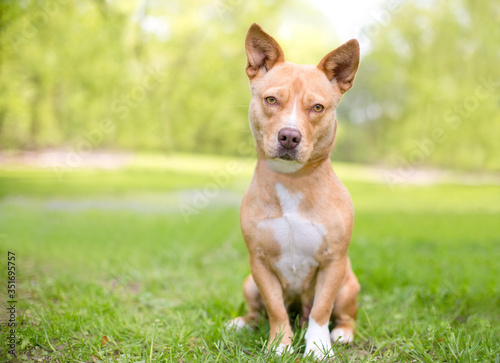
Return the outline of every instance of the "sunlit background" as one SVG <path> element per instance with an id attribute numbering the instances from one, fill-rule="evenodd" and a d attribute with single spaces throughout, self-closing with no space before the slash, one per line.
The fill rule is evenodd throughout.
<path id="1" fill-rule="evenodd" d="M 7 0 L 0 3 L 0 271 L 6 271 L 8 251 L 16 254 L 16 357 L 9 353 L 9 330 L 0 312 L 0 361 L 32 361 L 187 362 L 280 361 L 266 354 L 268 325 L 264 322 L 254 331 L 235 336 L 222 333 L 225 321 L 246 312 L 240 285 L 249 273 L 248 254 L 240 232 L 238 212 L 243 191 L 249 184 L 256 157 L 247 117 L 250 94 L 245 68 L 244 38 L 250 25 L 256 21 L 282 45 L 287 61 L 317 64 L 324 55 L 353 37 L 360 41 L 362 58 L 353 88 L 346 93 L 338 110 L 338 137 L 331 163 L 353 198 L 356 218 L 349 254 L 361 285 L 356 339 L 351 347 L 337 347 L 339 361 L 386 362 L 499 361 L 500 349 L 500 95 L 500 2 L 496 0 L 288 0 L 131 0 Z M 297 362 L 304 351 L 302 334 L 296 334 L 295 355 L 281 361 Z M 0 295 L 0 309 L 5 313 L 6 296 Z"/>
<path id="2" fill-rule="evenodd" d="M 250 2 L 235 0 L 189 1 L 54 1 L 49 3 L 36 1 L 8 1 L 2 3 L 0 123 L 0 144 L 3 151 L 55 149 L 83 154 L 98 150 L 155 151 L 249 156 L 253 148 L 238 148 L 242 143 L 251 143 L 247 122 L 248 87 L 245 72 L 244 36 L 251 22 L 258 22 L 281 43 L 288 61 L 315 64 L 328 52 L 351 38 L 359 39 L 363 57 L 354 87 L 346 96 L 339 111 L 340 133 L 333 159 L 378 164 L 397 167 L 403 164 L 471 170 L 500 170 L 499 148 L 500 121 L 498 88 L 500 51 L 498 47 L 500 6 L 496 1 L 348 1 L 306 0 Z"/>

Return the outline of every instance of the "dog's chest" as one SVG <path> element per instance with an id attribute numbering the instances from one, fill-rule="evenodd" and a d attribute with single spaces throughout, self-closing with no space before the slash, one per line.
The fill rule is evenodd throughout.
<path id="1" fill-rule="evenodd" d="M 279 243 L 281 251 L 280 256 L 274 266 L 288 282 L 288 289 L 290 293 L 300 293 L 302 290 L 303 283 L 310 273 L 312 269 L 318 266 L 315 256 L 326 234 L 326 229 L 323 225 L 305 218 L 299 213 L 299 205 L 303 197 L 301 193 L 290 193 L 282 184 L 276 183 L 276 190 L 282 209 L 283 215 L 278 218 L 265 219 L 259 223 L 259 228 L 272 229 L 275 241 Z"/>

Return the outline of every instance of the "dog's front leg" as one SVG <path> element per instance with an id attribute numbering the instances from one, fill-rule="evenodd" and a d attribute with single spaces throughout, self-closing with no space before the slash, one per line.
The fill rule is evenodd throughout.
<path id="1" fill-rule="evenodd" d="M 291 344 L 293 336 L 292 330 L 290 326 L 288 314 L 284 302 L 282 288 L 281 284 L 278 278 L 272 270 L 267 265 L 260 256 L 253 256 L 250 262 L 252 275 L 259 290 L 261 295 L 269 318 L 270 326 L 270 339 L 269 344 L 271 345 L 276 342 L 276 339 L 280 339 L 280 343 L 275 352 L 279 354 Z"/>
<path id="2" fill-rule="evenodd" d="M 347 255 L 342 257 L 328 261 L 320 266 L 317 276 L 313 306 L 309 318 L 308 328 L 305 335 L 306 345 L 305 355 L 312 354 L 318 359 L 322 359 L 326 356 L 333 356 L 332 347 L 328 326 L 334 302 L 344 277 L 347 260 Z"/>

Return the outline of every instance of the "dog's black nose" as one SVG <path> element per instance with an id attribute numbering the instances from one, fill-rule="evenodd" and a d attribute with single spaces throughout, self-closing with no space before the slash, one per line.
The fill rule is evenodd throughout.
<path id="1" fill-rule="evenodd" d="M 289 150 L 293 149 L 300 143 L 301 139 L 301 133 L 296 129 L 285 127 L 280 130 L 278 134 L 278 139 L 280 143 L 284 148 Z"/>

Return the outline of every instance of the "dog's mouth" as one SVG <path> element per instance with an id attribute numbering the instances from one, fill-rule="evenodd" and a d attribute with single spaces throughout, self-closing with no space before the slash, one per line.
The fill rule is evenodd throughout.
<path id="1" fill-rule="evenodd" d="M 279 156 L 280 159 L 290 161 L 295 159 L 293 157 L 288 154 L 284 154 L 284 155 Z"/>
<path id="2" fill-rule="evenodd" d="M 273 159 L 279 159 L 287 161 L 298 161 L 298 154 L 299 154 L 297 149 L 286 149 L 281 147 L 272 154 L 268 156 Z"/>

